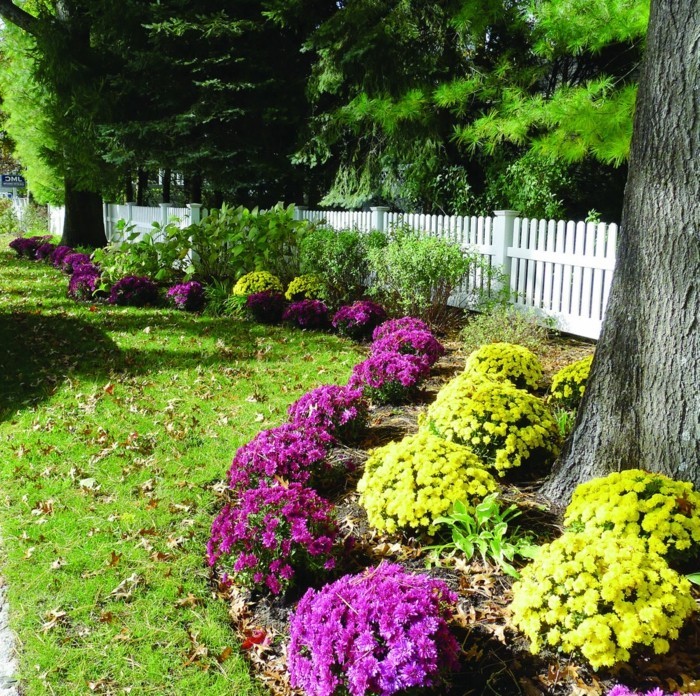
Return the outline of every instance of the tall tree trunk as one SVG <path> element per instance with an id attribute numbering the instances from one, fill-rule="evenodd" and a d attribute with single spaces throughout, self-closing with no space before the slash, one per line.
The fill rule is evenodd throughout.
<path id="1" fill-rule="evenodd" d="M 146 206 L 146 198 L 148 190 L 148 180 L 149 176 L 148 171 L 140 167 L 139 166 L 137 173 L 137 195 L 136 202 L 137 206 Z"/>
<path id="2" fill-rule="evenodd" d="M 126 202 L 134 202 L 135 198 L 134 188 L 132 176 L 132 172 L 127 172 L 124 183 L 125 185 L 124 191 L 125 191 Z"/>
<path id="3" fill-rule="evenodd" d="M 621 469 L 640 468 L 691 481 L 700 488 L 700 104 L 698 100 L 698 65 L 700 61 L 700 4 L 695 0 L 653 0 L 638 97 L 617 265 L 601 336 L 586 391 L 569 445 L 542 490 L 550 499 L 566 503 L 577 483 Z"/>
<path id="4" fill-rule="evenodd" d="M 81 246 L 93 248 L 106 246 L 107 242 L 104 226 L 103 213 L 103 202 L 100 194 L 92 191 L 78 190 L 70 179 L 66 179 L 64 187 L 65 195 L 65 219 L 61 243 L 72 247 Z"/>
<path id="5" fill-rule="evenodd" d="M 163 170 L 162 177 L 162 203 L 171 203 L 171 169 L 167 168 Z"/>

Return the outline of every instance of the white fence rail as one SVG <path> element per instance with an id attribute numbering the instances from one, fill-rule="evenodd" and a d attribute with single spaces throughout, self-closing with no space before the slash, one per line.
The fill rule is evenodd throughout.
<path id="1" fill-rule="evenodd" d="M 366 211 L 332 211 L 310 210 L 300 206 L 294 211 L 297 218 L 326 223 L 336 230 L 354 228 L 367 232 L 374 229 L 384 231 L 401 224 L 431 235 L 450 239 L 466 250 L 480 254 L 490 266 L 502 270 L 509 284 L 514 305 L 552 319 L 559 330 L 587 338 L 598 338 L 607 302 L 615 266 L 618 227 L 614 224 L 543 220 L 520 218 L 515 211 L 496 211 L 493 217 L 428 215 L 395 213 L 384 207 L 376 207 Z M 108 240 L 115 239 L 117 221 L 122 219 L 132 224 L 140 235 L 153 231 L 152 222 L 166 223 L 174 217 L 179 218 L 181 227 L 198 221 L 208 212 L 195 203 L 182 208 L 172 208 L 167 203 L 156 207 L 104 204 L 105 227 Z M 451 297 L 451 304 L 467 307 L 476 289 L 485 287 L 486 280 L 477 270 Z M 50 225 L 52 234 L 62 234 L 63 208 L 50 208 Z"/>

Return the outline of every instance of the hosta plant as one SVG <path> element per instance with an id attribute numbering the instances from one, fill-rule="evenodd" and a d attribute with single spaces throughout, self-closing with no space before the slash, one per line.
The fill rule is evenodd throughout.
<path id="1" fill-rule="evenodd" d="M 308 300 L 295 301 L 287 307 L 283 314 L 282 319 L 304 329 L 323 329 L 328 327 L 329 321 L 328 308 L 321 300 Z"/>
<path id="2" fill-rule="evenodd" d="M 440 436 L 466 446 L 479 456 L 485 465 L 494 469 L 502 476 L 509 470 L 525 465 L 545 465 L 559 454 L 560 435 L 557 423 L 547 406 L 534 396 L 507 383 L 496 383 L 481 375 L 463 374 L 455 378 L 441 389 L 435 401 L 428 409 L 426 416 L 428 423 Z"/>
<path id="3" fill-rule="evenodd" d="M 308 696 L 389 696 L 418 688 L 437 687 L 450 671 L 458 667 L 459 646 L 448 625 L 458 598 L 443 581 L 423 575 L 409 573 L 397 565 L 383 563 L 358 575 L 347 575 L 317 591 L 309 589 L 299 603 L 291 619 L 288 664 L 291 684 Z"/>
<path id="4" fill-rule="evenodd" d="M 337 439 L 344 442 L 351 442 L 364 432 L 367 424 L 368 412 L 362 389 L 336 385 L 323 385 L 308 392 L 292 404 L 288 409 L 289 420 L 296 428 L 319 428 L 331 434 Z"/>
<path id="5" fill-rule="evenodd" d="M 312 274 L 307 274 L 293 278 L 288 285 L 285 294 L 285 298 L 290 301 L 295 302 L 303 300 L 316 300 L 321 298 L 323 294 L 323 284 L 319 276 Z"/>
<path id="6" fill-rule="evenodd" d="M 374 302 L 362 300 L 342 307 L 332 317 L 332 326 L 342 335 L 357 341 L 361 341 L 369 338 L 376 327 L 386 319 L 386 312 L 381 306 Z"/>
<path id="7" fill-rule="evenodd" d="M 371 348 L 373 353 L 390 352 L 395 352 L 425 356 L 431 366 L 444 354 L 445 350 L 443 346 L 433 335 L 430 331 L 404 328 L 396 330 L 374 341 Z"/>
<path id="8" fill-rule="evenodd" d="M 644 541 L 634 537 L 626 537 L 623 542 L 615 533 L 595 530 L 578 533 L 568 532 L 550 544 L 541 547 L 536 559 L 522 571 L 522 578 L 514 584 L 511 609 L 514 623 L 531 641 L 531 651 L 537 655 L 545 645 L 568 654 L 581 654 L 595 669 L 629 661 L 636 649 L 648 649 L 659 655 L 669 651 L 669 641 L 677 638 L 681 627 L 696 608 L 688 580 L 672 570 L 661 556 L 649 551 Z"/>
<path id="9" fill-rule="evenodd" d="M 159 298 L 158 287 L 156 283 L 150 279 L 145 277 L 128 276 L 119 280 L 112 286 L 108 300 L 110 304 L 139 307 L 147 305 L 154 305 L 158 303 Z"/>
<path id="10" fill-rule="evenodd" d="M 279 278 L 266 271 L 254 271 L 241 276 L 235 284 L 231 292 L 232 295 L 238 297 L 246 297 L 251 294 L 266 291 L 282 292 L 283 287 Z"/>
<path id="11" fill-rule="evenodd" d="M 550 401 L 567 409 L 577 409 L 584 394 L 592 362 L 594 356 L 588 356 L 561 369 L 554 375 L 550 389 L 549 396 Z"/>
<path id="12" fill-rule="evenodd" d="M 474 372 L 482 374 L 495 381 L 506 381 L 521 389 L 533 391 L 537 390 L 543 376 L 542 366 L 538 358 L 528 349 L 514 344 L 506 343 L 491 343 L 483 346 L 470 354 L 466 361 L 465 372 Z"/>
<path id="13" fill-rule="evenodd" d="M 335 565 L 335 542 L 338 531 L 333 515 L 332 505 L 313 490 L 297 483 L 286 485 L 265 485 L 245 490 L 238 500 L 224 507 L 213 523 L 207 550 L 209 564 L 213 566 L 224 557 L 231 557 L 232 563 L 223 570 L 232 573 L 236 581 L 245 586 L 277 595 L 285 591 L 300 572 L 310 577 L 331 570 Z"/>
<path id="14" fill-rule="evenodd" d="M 477 457 L 465 448 L 437 437 L 425 429 L 417 433 L 374 450 L 365 464 L 364 474 L 358 485 L 361 505 L 366 511 L 370 525 L 378 530 L 389 533 L 409 529 L 433 533 L 439 517 L 449 512 L 456 501 L 465 500 L 472 508 L 499 486 L 489 473 L 482 468 Z"/>
<path id="15" fill-rule="evenodd" d="M 575 530 L 609 530 L 622 537 L 640 537 L 646 540 L 650 550 L 675 560 L 687 560 L 696 556 L 700 551 L 700 493 L 695 490 L 692 483 L 672 479 L 662 474 L 650 473 L 637 469 L 629 469 L 591 480 L 578 486 L 566 511 L 564 520 L 565 524 Z"/>
<path id="16" fill-rule="evenodd" d="M 396 352 L 374 352 L 366 360 L 355 365 L 349 383 L 350 387 L 360 387 L 364 389 L 366 395 L 373 401 L 380 404 L 392 403 L 399 404 L 409 400 L 415 393 L 420 383 L 430 374 L 430 364 L 427 358 L 422 355 L 404 354 Z"/>
<path id="17" fill-rule="evenodd" d="M 197 281 L 189 281 L 189 282 L 177 284 L 168 289 L 167 296 L 168 300 L 178 309 L 189 311 L 199 311 L 203 308 L 205 300 L 204 287 Z"/>
<path id="18" fill-rule="evenodd" d="M 377 341 L 394 332 L 405 329 L 430 332 L 430 328 L 428 324 L 417 317 L 405 316 L 398 318 L 388 320 L 378 326 L 372 333 L 372 340 Z"/>

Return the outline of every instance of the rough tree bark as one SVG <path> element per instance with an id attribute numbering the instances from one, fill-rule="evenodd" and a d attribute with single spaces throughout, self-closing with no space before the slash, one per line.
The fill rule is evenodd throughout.
<path id="1" fill-rule="evenodd" d="M 78 190 L 69 179 L 65 179 L 64 183 L 65 215 L 61 244 L 73 247 L 80 246 L 95 248 L 106 246 L 107 242 L 104 225 L 103 212 L 103 202 L 100 194 L 92 191 Z"/>
<path id="2" fill-rule="evenodd" d="M 691 481 L 700 488 L 700 233 L 700 70 L 700 4 L 695 0 L 652 0 L 646 52 L 641 71 L 616 270 L 602 332 L 584 399 L 569 444 L 541 492 L 554 501 L 565 503 L 578 483 L 614 471 L 636 467 Z"/>

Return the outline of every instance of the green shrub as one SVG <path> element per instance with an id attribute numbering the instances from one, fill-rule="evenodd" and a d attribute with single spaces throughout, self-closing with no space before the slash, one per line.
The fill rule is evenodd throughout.
<path id="1" fill-rule="evenodd" d="M 380 233 L 363 234 L 356 230 L 343 230 L 338 232 L 326 227 L 319 227 L 306 234 L 300 241 L 299 249 L 301 273 L 319 276 L 324 286 L 323 298 L 332 308 L 351 303 L 363 295 L 366 286 L 370 270 L 368 255 L 370 249 L 383 246 L 387 239 Z"/>
<path id="2" fill-rule="evenodd" d="M 596 530 L 580 533 L 567 533 L 550 544 L 542 547 L 534 561 L 522 571 L 522 578 L 513 585 L 512 621 L 531 641 L 531 651 L 537 655 L 545 645 L 567 654 L 579 653 L 596 669 L 629 660 L 635 648 L 649 646 L 657 655 L 669 651 L 669 639 L 677 638 L 681 627 L 696 608 L 688 580 L 669 568 L 662 556 L 648 551 L 645 542 L 635 537 L 627 537 L 623 544 L 615 533 Z"/>
<path id="3" fill-rule="evenodd" d="M 538 351 L 547 342 L 550 330 L 534 312 L 520 309 L 506 305 L 496 305 L 488 311 L 471 317 L 461 333 L 461 338 L 465 352 L 470 353 L 486 343 L 504 342 L 520 345 L 533 351 Z"/>
<path id="4" fill-rule="evenodd" d="M 485 466 L 494 468 L 501 477 L 510 469 L 529 463 L 546 464 L 558 455 L 560 438 L 558 426 L 549 409 L 536 397 L 507 383 L 496 383 L 483 376 L 465 373 L 453 379 L 439 391 L 435 401 L 427 410 L 426 418 L 432 429 L 442 437 L 467 447 L 481 458 Z"/>
<path id="5" fill-rule="evenodd" d="M 480 465 L 478 458 L 467 449 L 437 437 L 425 429 L 418 433 L 374 450 L 365 464 L 364 474 L 358 485 L 361 505 L 365 508 L 370 523 L 374 528 L 391 533 L 401 529 L 426 530 L 433 532 L 436 518 L 448 512 L 456 500 L 468 501 L 471 507 L 497 488 L 496 480 Z"/>
<path id="6" fill-rule="evenodd" d="M 12 201 L 7 198 L 0 198 L 0 234 L 8 234 L 17 235 L 21 234 L 21 230 L 19 224 Z"/>
<path id="7" fill-rule="evenodd" d="M 605 477 L 594 479 L 578 486 L 565 513 L 564 523 L 575 530 L 609 530 L 621 537 L 640 537 L 647 540 L 650 551 L 669 556 L 675 559 L 687 560 L 696 556 L 700 550 L 700 493 L 695 491 L 692 483 L 674 480 L 661 474 L 649 473 L 636 468 L 612 473 Z"/>
<path id="8" fill-rule="evenodd" d="M 466 254 L 458 244 L 439 238 L 422 235 L 409 229 L 400 229 L 386 247 L 370 250 L 369 255 L 372 270 L 375 275 L 372 293 L 378 296 L 391 313 L 417 316 L 433 324 L 440 324 L 446 317 L 448 299 L 470 269 L 481 263 L 477 254 Z"/>
<path id="9" fill-rule="evenodd" d="M 521 346 L 508 343 L 491 343 L 483 346 L 470 354 L 467 359 L 465 367 L 465 373 L 477 372 L 484 375 L 495 381 L 506 381 L 521 389 L 536 391 L 543 377 L 542 365 L 537 357 L 529 350 Z"/>
<path id="10" fill-rule="evenodd" d="M 549 397 L 550 401 L 567 409 L 572 410 L 577 409 L 584 394 L 593 358 L 592 355 L 564 367 L 555 374 L 553 378 Z"/>

